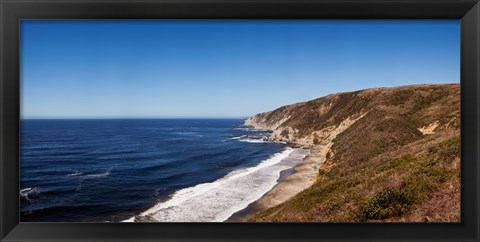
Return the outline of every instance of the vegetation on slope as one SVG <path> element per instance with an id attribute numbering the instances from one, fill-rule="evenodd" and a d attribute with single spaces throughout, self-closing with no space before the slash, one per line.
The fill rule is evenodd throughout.
<path id="1" fill-rule="evenodd" d="M 325 146 L 328 150 L 314 185 L 284 203 L 257 214 L 251 221 L 456 221 L 460 221 L 460 100 L 458 83 L 449 85 L 421 85 L 382 89 L 371 89 L 349 93 L 340 93 L 293 106 L 287 106 L 273 112 L 260 114 L 261 118 L 256 116 L 256 122 L 266 122 L 275 115 L 277 129 L 289 127 L 296 131 L 292 137 L 291 132 L 288 142 L 302 140 L 319 130 L 338 126 L 345 118 L 363 116 L 333 138 L 333 146 Z M 316 141 L 309 143 L 312 148 L 323 147 L 317 134 Z M 287 134 L 280 135 L 276 139 L 286 139 Z M 430 132 L 423 131 L 422 127 L 430 127 Z M 281 114 L 288 109 L 288 115 Z M 277 120 L 284 120 L 280 125 Z"/>

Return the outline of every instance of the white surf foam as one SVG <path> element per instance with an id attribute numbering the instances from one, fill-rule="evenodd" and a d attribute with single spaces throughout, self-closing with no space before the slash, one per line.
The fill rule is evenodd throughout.
<path id="1" fill-rule="evenodd" d="M 32 198 L 28 196 L 35 196 L 39 194 L 39 189 L 36 187 L 31 188 L 29 187 L 30 188 L 25 188 L 20 190 L 20 196 L 28 200 L 29 202 L 31 199 Z"/>
<path id="2" fill-rule="evenodd" d="M 234 171 L 228 174 L 224 177 L 214 182 L 201 184 L 188 188 L 180 190 L 173 194 L 171 198 L 154 206 L 141 214 L 141 216 L 146 216 L 160 222 L 219 222 L 224 221 L 229 218 L 232 214 L 245 208 L 251 203 L 259 199 L 276 185 L 282 171 L 290 168 L 301 162 L 302 159 L 308 154 L 308 150 L 288 148 L 287 149 L 262 162 L 257 166 Z M 133 217 L 123 222 L 134 222 Z"/>
<path id="3" fill-rule="evenodd" d="M 268 143 L 272 141 L 268 141 L 260 139 L 244 138 L 240 139 L 237 140 L 240 142 L 256 143 Z"/>
<path id="4" fill-rule="evenodd" d="M 66 175 L 68 176 L 77 176 L 82 175 L 82 173 L 78 171 L 75 171 L 69 174 Z"/>
<path id="5" fill-rule="evenodd" d="M 95 174 L 91 174 L 83 176 L 83 178 L 95 178 L 106 177 L 110 175 L 110 170 L 111 172 L 112 168 L 109 168 L 108 170 L 102 173 Z"/>
<path id="6" fill-rule="evenodd" d="M 241 135 L 241 136 L 228 138 L 231 140 L 237 140 L 248 136 L 246 135 Z"/>
<path id="7" fill-rule="evenodd" d="M 267 132 L 270 130 L 264 129 L 258 129 L 251 127 L 237 127 L 233 129 L 236 130 L 245 131 L 256 132 Z"/>

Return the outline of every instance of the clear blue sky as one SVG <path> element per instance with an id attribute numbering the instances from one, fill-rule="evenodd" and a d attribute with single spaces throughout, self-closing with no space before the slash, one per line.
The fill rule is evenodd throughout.
<path id="1" fill-rule="evenodd" d="M 332 93 L 350 91 L 372 87 L 384 87 L 423 83 L 458 83 L 460 78 L 460 22 L 456 20 L 415 21 L 407 20 L 385 21 L 249 21 L 187 20 L 87 21 L 54 21 L 24 20 L 21 24 L 21 118 L 144 118 L 167 117 L 243 117 L 274 109 L 283 105 L 309 100 Z"/>

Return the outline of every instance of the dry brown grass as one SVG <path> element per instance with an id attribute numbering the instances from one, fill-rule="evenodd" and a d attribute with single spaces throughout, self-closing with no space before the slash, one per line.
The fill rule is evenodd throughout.
<path id="1" fill-rule="evenodd" d="M 459 221 L 460 211 L 460 194 L 459 163 L 460 141 L 459 84 L 449 85 L 420 85 L 392 88 L 378 88 L 349 93 L 336 94 L 268 113 L 269 117 L 280 116 L 286 109 L 291 117 L 280 126 L 297 128 L 299 131 L 297 139 L 323 127 L 334 126 L 347 118 L 369 111 L 366 115 L 336 137 L 328 159 L 320 169 L 317 182 L 312 186 L 283 204 L 259 213 L 251 221 L 409 221 L 413 222 L 434 221 Z M 438 121 L 438 126 L 431 135 L 424 135 L 417 129 Z"/>

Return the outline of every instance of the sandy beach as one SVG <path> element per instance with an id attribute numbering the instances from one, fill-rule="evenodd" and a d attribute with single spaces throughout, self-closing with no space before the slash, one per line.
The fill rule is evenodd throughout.
<path id="1" fill-rule="evenodd" d="M 252 203 L 245 209 L 234 214 L 227 220 L 224 222 L 241 222 L 246 221 L 254 216 L 259 212 L 283 203 L 300 192 L 309 187 L 314 183 L 318 174 L 319 167 L 324 161 L 319 148 L 311 148 L 309 155 L 306 156 L 300 164 L 294 167 L 292 174 L 288 176 L 284 179 L 258 200 Z"/>

